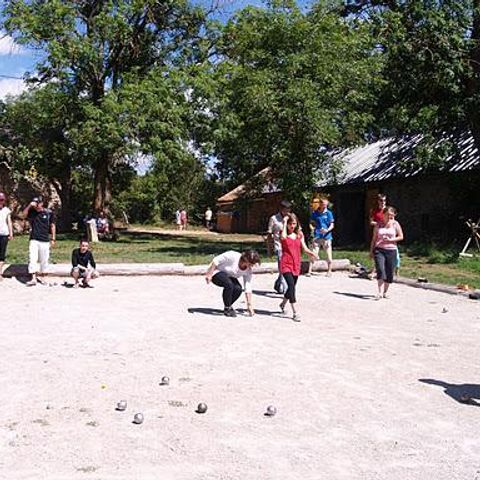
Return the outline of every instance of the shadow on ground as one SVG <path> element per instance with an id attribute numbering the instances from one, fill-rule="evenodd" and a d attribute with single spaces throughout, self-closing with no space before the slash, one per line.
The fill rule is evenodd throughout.
<path id="1" fill-rule="evenodd" d="M 419 379 L 420 382 L 441 387 L 444 389 L 444 393 L 459 403 L 480 407 L 480 385 L 476 384 L 450 384 L 441 380 L 431 379 Z"/>
<path id="2" fill-rule="evenodd" d="M 339 295 L 341 295 L 354 298 L 365 300 L 369 300 L 375 298 L 375 295 L 371 294 L 371 295 L 353 293 L 349 292 L 343 292 L 335 291 L 332 293 Z"/>
<path id="3" fill-rule="evenodd" d="M 206 307 L 191 307 L 187 309 L 188 312 L 193 314 L 198 313 L 208 315 L 219 316 L 223 316 L 223 309 L 218 309 Z M 279 310 L 278 312 L 259 309 L 255 309 L 255 315 L 264 315 L 274 317 L 286 318 Z M 238 314 L 242 316 L 249 316 L 246 309 L 235 309 Z"/>

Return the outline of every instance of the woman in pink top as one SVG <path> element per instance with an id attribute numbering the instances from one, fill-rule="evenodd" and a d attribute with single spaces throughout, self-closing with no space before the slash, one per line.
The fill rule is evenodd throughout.
<path id="1" fill-rule="evenodd" d="M 280 271 L 288 286 L 280 306 L 282 313 L 285 313 L 286 303 L 289 301 L 292 308 L 293 316 L 293 320 L 299 322 L 300 318 L 296 308 L 296 285 L 301 269 L 301 254 L 302 250 L 314 260 L 318 260 L 318 256 L 306 246 L 304 237 L 295 214 L 291 213 L 283 218 L 283 228 L 281 236 L 282 256 L 280 262 Z"/>
<path id="2" fill-rule="evenodd" d="M 377 279 L 378 291 L 376 299 L 387 298 L 387 292 L 393 280 L 394 273 L 396 265 L 397 249 L 397 242 L 402 241 L 404 237 L 402 229 L 399 223 L 395 220 L 396 210 L 392 207 L 386 207 L 384 210 L 384 220 L 383 224 L 375 226 L 372 238 L 370 250 L 370 256 L 374 258 L 377 275 Z"/>

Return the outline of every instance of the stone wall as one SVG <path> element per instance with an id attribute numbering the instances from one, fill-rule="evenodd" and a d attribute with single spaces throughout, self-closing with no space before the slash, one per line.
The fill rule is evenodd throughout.
<path id="1" fill-rule="evenodd" d="M 49 207 L 58 213 L 61 208 L 61 201 L 55 186 L 41 177 L 25 175 L 15 179 L 7 163 L 5 162 L 0 162 L 0 191 L 4 192 L 7 196 L 7 205 L 12 211 L 12 219 L 15 232 L 22 233 L 28 229 L 28 223 L 21 217 L 21 213 L 24 208 L 32 199 L 35 195 L 42 195 L 47 199 Z"/>

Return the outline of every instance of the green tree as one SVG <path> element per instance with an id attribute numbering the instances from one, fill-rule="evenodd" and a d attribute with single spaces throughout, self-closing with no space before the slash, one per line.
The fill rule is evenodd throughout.
<path id="1" fill-rule="evenodd" d="M 6 3 L 3 11 L 4 27 L 18 42 L 43 52 L 34 79 L 41 83 L 55 82 L 61 90 L 76 99 L 77 114 L 68 126 L 69 138 L 75 145 L 75 155 L 94 170 L 94 210 L 108 209 L 112 199 L 112 174 L 118 164 L 139 149 L 141 129 L 148 130 L 146 118 L 139 118 L 139 105 L 130 99 L 138 99 L 140 92 L 145 93 L 147 103 L 151 106 L 169 97 L 169 104 L 176 102 L 169 95 L 170 72 L 194 60 L 199 52 L 204 15 L 201 8 L 192 6 L 185 0 L 174 0 L 163 2 L 155 0 L 92 1 L 88 0 L 53 0 L 46 2 L 42 0 L 13 0 Z M 167 142 L 176 126 L 169 123 L 172 116 L 163 119 L 162 131 L 156 133 L 156 138 L 162 140 L 162 132 L 168 131 Z M 160 92 L 160 97 L 153 97 Z"/>
<path id="2" fill-rule="evenodd" d="M 345 16 L 362 18 L 370 26 L 377 41 L 377 46 L 385 61 L 381 74 L 384 80 L 384 87 L 378 101 L 377 114 L 378 129 L 380 133 L 420 133 L 424 135 L 424 145 L 420 146 L 418 158 L 428 164 L 433 160 L 438 167 L 438 161 L 446 157 L 445 150 L 454 146 L 444 145 L 428 159 L 424 152 L 433 152 L 431 148 L 441 134 L 471 130 L 477 147 L 480 148 L 480 0 L 465 0 L 460 2 L 455 0 L 351 0 L 342 2 L 340 9 Z"/>
<path id="3" fill-rule="evenodd" d="M 62 91 L 57 84 L 51 83 L 43 88 L 25 92 L 15 99 L 10 98 L 5 104 L 1 117 L 1 126 L 3 131 L 8 133 L 3 140 L 4 144 L 9 146 L 12 152 L 11 168 L 18 174 L 24 174 L 34 165 L 35 170 L 55 186 L 64 207 L 61 212 L 60 223 L 62 227 L 69 226 L 71 222 L 70 201 L 72 190 L 71 179 L 72 171 L 79 163 L 79 159 L 73 148 L 73 143 L 68 134 L 68 127 L 79 108 L 74 98 Z"/>
<path id="4" fill-rule="evenodd" d="M 284 192 L 305 207 L 315 181 L 327 168 L 325 149 L 347 145 L 362 139 L 373 118 L 372 108 L 378 88 L 377 76 L 380 66 L 380 57 L 376 55 L 369 31 L 362 23 L 344 19 L 336 13 L 319 6 L 305 13 L 290 2 L 269 4 L 267 9 L 249 7 L 238 13 L 224 28 L 219 46 L 219 60 L 215 68 L 217 86 L 216 97 L 212 102 L 211 113 L 213 126 L 212 137 L 219 170 L 223 178 L 235 178 L 236 182 L 248 178 L 267 166 L 272 168 L 274 177 Z"/>

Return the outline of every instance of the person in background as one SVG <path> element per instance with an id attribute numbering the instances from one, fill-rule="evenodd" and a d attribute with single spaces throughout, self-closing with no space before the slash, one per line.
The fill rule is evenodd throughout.
<path id="1" fill-rule="evenodd" d="M 183 207 L 180 212 L 181 230 L 185 230 L 187 229 L 188 221 L 188 216 L 186 211 Z"/>
<path id="2" fill-rule="evenodd" d="M 104 211 L 100 211 L 98 218 L 96 220 L 96 225 L 98 234 L 104 235 L 108 235 L 110 232 L 110 227 L 108 218 Z"/>
<path id="3" fill-rule="evenodd" d="M 372 233 L 375 226 L 382 226 L 384 219 L 384 215 L 383 211 L 386 206 L 387 198 L 385 194 L 379 193 L 377 196 L 376 203 L 375 207 L 370 210 L 369 218 L 370 226 L 374 228 L 372 228 Z M 375 263 L 371 272 L 367 277 L 373 280 L 376 276 Z"/>
<path id="4" fill-rule="evenodd" d="M 29 246 L 29 260 L 28 271 L 31 276 L 31 280 L 27 282 L 27 286 L 34 286 L 38 283 L 45 285 L 46 282 L 44 278 L 48 273 L 49 265 L 50 247 L 54 247 L 56 240 L 56 232 L 55 217 L 52 211 L 44 206 L 44 202 L 43 197 L 39 196 L 34 198 L 30 204 L 23 210 L 23 216 L 29 220 L 31 228 Z"/>
<path id="5" fill-rule="evenodd" d="M 392 207 L 385 207 L 384 212 L 384 220 L 382 225 L 375 225 L 370 248 L 370 255 L 375 261 L 375 266 L 377 273 L 377 281 L 378 291 L 376 297 L 377 301 L 383 298 L 388 298 L 387 293 L 393 280 L 396 265 L 397 247 L 397 243 L 404 239 L 403 232 L 401 226 L 396 220 L 396 210 Z"/>
<path id="6" fill-rule="evenodd" d="M 9 240 L 13 240 L 13 227 L 11 217 L 11 211 L 6 205 L 6 197 L 4 193 L 0 191 L 0 281 L 3 280 L 3 272 L 4 264 L 6 259 L 7 247 Z"/>
<path id="7" fill-rule="evenodd" d="M 176 226 L 178 230 L 181 230 L 181 222 L 180 209 L 177 209 L 175 213 L 175 220 Z"/>
<path id="8" fill-rule="evenodd" d="M 206 228 L 210 230 L 211 229 L 211 225 L 213 213 L 210 207 L 207 207 L 206 211 L 205 212 L 205 224 Z"/>
<path id="9" fill-rule="evenodd" d="M 232 306 L 242 293 L 242 287 L 238 279 L 243 278 L 248 313 L 251 317 L 255 313 L 252 300 L 252 269 L 256 264 L 260 264 L 260 259 L 258 253 L 253 250 L 247 250 L 242 253 L 234 251 L 228 251 L 215 257 L 209 266 L 205 276 L 207 284 L 211 282 L 216 285 L 223 288 L 224 315 L 230 317 L 238 316 Z"/>
<path id="10" fill-rule="evenodd" d="M 82 280 L 83 287 L 88 288 L 92 288 L 90 281 L 100 276 L 96 270 L 96 264 L 87 239 L 81 239 L 80 241 L 79 248 L 74 249 L 72 252 L 72 267 L 71 276 L 75 279 L 74 288 L 78 288 L 79 284 L 79 280 Z"/>
<path id="11" fill-rule="evenodd" d="M 287 290 L 287 284 L 281 272 L 280 264 L 282 255 L 282 249 L 281 236 L 283 229 L 283 218 L 290 213 L 291 207 L 291 203 L 284 199 L 280 204 L 278 212 L 270 217 L 268 224 L 267 239 L 269 246 L 273 244 L 273 251 L 277 259 L 278 271 L 278 276 L 274 284 L 274 289 L 277 293 L 282 294 Z"/>
<path id="12" fill-rule="evenodd" d="M 319 201 L 318 209 L 312 212 L 310 222 L 310 228 L 314 236 L 312 243 L 312 249 L 316 256 L 318 256 L 319 250 L 322 249 L 326 252 L 327 260 L 327 276 L 330 277 L 332 273 L 332 265 L 333 261 L 332 254 L 332 231 L 334 228 L 334 217 L 332 213 L 328 208 L 329 203 L 328 199 L 324 198 Z M 312 260 L 309 264 L 308 276 L 312 275 L 313 265 Z"/>
<path id="13" fill-rule="evenodd" d="M 281 272 L 288 286 L 280 306 L 282 313 L 285 313 L 286 302 L 290 302 L 293 314 L 292 320 L 299 322 L 300 318 L 296 305 L 296 284 L 301 271 L 301 258 L 302 250 L 313 260 L 318 259 L 318 256 L 306 246 L 303 233 L 300 228 L 297 215 L 290 213 L 284 217 L 281 237 L 282 249 L 282 255 L 280 264 L 281 268 Z"/>
<path id="14" fill-rule="evenodd" d="M 376 206 L 370 210 L 370 216 L 369 214 L 370 224 L 372 227 L 379 226 L 383 223 L 384 219 L 384 213 L 383 213 L 387 203 L 387 198 L 385 194 L 377 194 Z"/>

